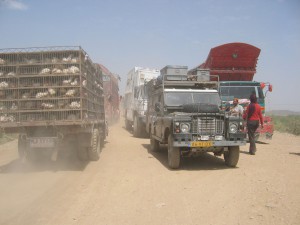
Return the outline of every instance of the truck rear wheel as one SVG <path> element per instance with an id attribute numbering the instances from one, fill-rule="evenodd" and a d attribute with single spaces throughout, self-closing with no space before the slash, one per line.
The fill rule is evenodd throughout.
<path id="1" fill-rule="evenodd" d="M 100 157 L 101 147 L 100 141 L 100 137 L 98 129 L 94 129 L 92 133 L 91 141 L 91 145 L 92 146 L 88 147 L 88 151 L 89 159 L 92 161 L 98 161 Z"/>
<path id="2" fill-rule="evenodd" d="M 152 152 L 156 152 L 160 150 L 159 141 L 153 138 L 151 133 L 150 136 L 150 149 Z"/>
<path id="3" fill-rule="evenodd" d="M 224 156 L 225 164 L 230 167 L 236 167 L 237 164 L 239 159 L 239 146 L 230 146 L 228 150 L 229 151 L 224 152 Z"/>
<path id="4" fill-rule="evenodd" d="M 168 139 L 168 164 L 171 169 L 175 169 L 179 168 L 180 164 L 180 148 L 178 147 L 174 147 L 173 145 L 174 139 L 173 141 L 173 137 L 170 133 Z"/>

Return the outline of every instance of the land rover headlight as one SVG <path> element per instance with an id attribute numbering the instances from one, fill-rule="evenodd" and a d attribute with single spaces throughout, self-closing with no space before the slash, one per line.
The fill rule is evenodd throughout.
<path id="1" fill-rule="evenodd" d="M 190 130 L 190 124 L 186 123 L 181 123 L 180 125 L 180 129 L 182 133 L 188 133 Z"/>
<path id="2" fill-rule="evenodd" d="M 236 133 L 238 129 L 238 124 L 236 123 L 230 123 L 229 126 L 229 133 Z"/>

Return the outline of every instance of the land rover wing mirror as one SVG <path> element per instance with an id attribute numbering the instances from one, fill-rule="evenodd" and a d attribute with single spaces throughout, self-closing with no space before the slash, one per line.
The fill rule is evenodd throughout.
<path id="1" fill-rule="evenodd" d="M 160 110 L 161 106 L 159 102 L 155 103 L 155 110 L 156 112 L 160 112 Z"/>

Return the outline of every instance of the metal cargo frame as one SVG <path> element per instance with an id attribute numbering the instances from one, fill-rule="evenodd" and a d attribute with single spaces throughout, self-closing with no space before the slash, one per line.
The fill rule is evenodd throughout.
<path id="1" fill-rule="evenodd" d="M 104 122 L 103 82 L 101 70 L 93 64 L 86 52 L 79 46 L 59 46 L 55 47 L 14 48 L 6 49 L 0 49 L 0 127 L 5 128 L 11 128 L 31 126 L 68 125 L 80 125 Z"/>

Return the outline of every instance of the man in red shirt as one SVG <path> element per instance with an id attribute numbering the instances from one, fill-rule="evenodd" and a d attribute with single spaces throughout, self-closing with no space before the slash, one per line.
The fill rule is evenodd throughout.
<path id="1" fill-rule="evenodd" d="M 259 126 L 259 121 L 261 124 L 262 129 L 263 127 L 263 119 L 260 105 L 257 103 L 257 99 L 256 95 L 252 94 L 250 97 L 250 103 L 247 107 L 245 112 L 243 116 L 244 119 L 247 120 L 247 126 L 249 142 L 250 142 L 249 152 L 251 155 L 255 155 L 256 149 L 255 136 L 255 132 Z"/>

